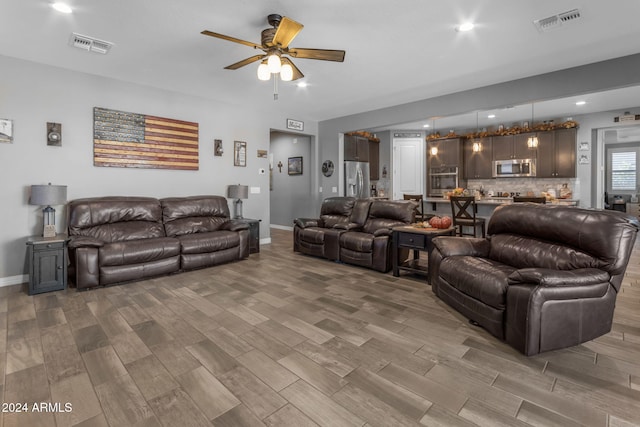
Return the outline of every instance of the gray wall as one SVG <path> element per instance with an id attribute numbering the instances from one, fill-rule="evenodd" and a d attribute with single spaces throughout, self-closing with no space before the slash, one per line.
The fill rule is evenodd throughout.
<path id="1" fill-rule="evenodd" d="M 268 169 L 268 158 L 257 158 L 257 149 L 269 150 L 270 129 L 285 129 L 287 116 L 305 120 L 305 130 L 312 135 L 317 134 L 317 123 L 276 108 L 269 111 L 254 111 L 246 101 L 242 106 L 229 105 L 205 99 L 70 71 L 7 57 L 0 56 L 0 118 L 14 119 L 14 143 L 0 145 L 0 285 L 20 283 L 26 271 L 26 237 L 42 233 L 41 207 L 28 205 L 30 185 L 50 183 L 68 185 L 68 199 L 110 195 L 133 195 L 159 197 L 204 194 L 226 195 L 227 184 L 239 183 L 260 188 L 260 194 L 251 194 L 244 204 L 244 216 L 261 219 L 261 239 L 269 239 L 269 197 L 268 174 L 259 175 L 259 168 Z M 198 171 L 109 168 L 93 166 L 93 110 L 96 106 L 138 113 L 198 122 L 200 139 L 200 163 Z M 46 122 L 62 123 L 62 147 L 51 147 L 46 145 Z M 233 167 L 233 140 L 247 141 L 247 167 Z M 223 139 L 224 153 L 223 157 L 213 157 L 213 139 Z M 57 207 L 59 232 L 66 228 L 64 207 Z"/>
<path id="2" fill-rule="evenodd" d="M 271 135 L 270 152 L 273 156 L 273 189 L 270 193 L 270 210 L 271 224 L 281 226 L 292 227 L 294 219 L 298 217 L 314 217 L 318 214 L 313 212 L 313 208 L 307 201 L 312 193 L 312 154 L 311 137 L 274 131 Z M 303 175 L 288 175 L 287 163 L 289 157 L 296 157 L 303 156 Z M 277 166 L 278 162 L 283 162 L 282 173 Z"/>
<path id="3" fill-rule="evenodd" d="M 565 97 L 640 84 L 640 54 L 629 56 L 498 84 L 386 108 L 333 119 L 320 122 L 318 132 L 320 155 L 323 159 L 338 160 L 338 134 L 354 130 L 373 128 L 421 120 L 430 117 L 455 115 L 475 111 Z M 578 178 L 586 184 L 581 185 L 581 206 L 591 206 L 591 194 L 587 186 L 591 181 L 591 169 L 580 167 L 578 171 Z M 338 185 L 338 177 L 322 178 L 322 185 L 326 187 Z M 583 134 L 591 131 L 582 123 L 578 137 L 579 141 L 584 141 Z M 320 203 L 317 196 L 313 202 Z"/>

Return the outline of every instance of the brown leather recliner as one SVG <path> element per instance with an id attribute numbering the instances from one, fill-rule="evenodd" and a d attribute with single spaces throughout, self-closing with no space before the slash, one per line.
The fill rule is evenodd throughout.
<path id="1" fill-rule="evenodd" d="M 345 231 L 345 228 L 338 229 L 333 227 L 339 224 L 348 224 L 356 201 L 354 197 L 331 197 L 325 199 L 322 204 L 319 218 L 296 218 L 294 221 L 294 229 L 293 233 L 294 243 L 294 251 L 306 254 L 325 258 L 331 260 L 337 260 L 339 256 L 338 239 L 339 235 Z"/>
<path id="2" fill-rule="evenodd" d="M 180 270 L 209 266 L 247 257 L 249 232 L 247 224 L 238 224 L 229 219 L 229 212 L 226 198 L 218 196 L 198 196 L 160 200 L 146 197 L 103 197 L 72 200 L 68 206 L 68 224 L 70 265 L 69 276 L 78 289 L 82 289 L 141 279 L 176 272 Z"/>
<path id="3" fill-rule="evenodd" d="M 593 339 L 610 331 L 616 299 L 640 225 L 637 219 L 618 212 L 586 209 L 557 205 L 544 205 L 527 203 L 500 206 L 494 211 L 488 226 L 488 238 L 437 237 L 433 240 L 434 248 L 429 260 L 429 281 L 435 294 L 464 315 L 526 355 L 572 346 Z"/>
<path id="4" fill-rule="evenodd" d="M 352 221 L 354 227 L 339 235 L 339 260 L 345 263 L 353 264 L 374 269 L 381 272 L 387 272 L 392 269 L 391 248 L 391 228 L 412 223 L 415 218 L 415 203 L 409 200 L 403 201 L 374 200 L 370 202 L 363 201 L 370 204 L 366 219 L 360 228 L 357 220 Z M 409 250 L 401 249 L 400 257 L 406 258 Z"/>

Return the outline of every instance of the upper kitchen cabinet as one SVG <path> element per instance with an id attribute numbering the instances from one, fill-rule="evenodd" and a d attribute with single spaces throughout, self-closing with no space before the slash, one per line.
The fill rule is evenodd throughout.
<path id="1" fill-rule="evenodd" d="M 379 141 L 373 140 L 368 140 L 369 148 L 370 180 L 373 181 L 378 180 L 380 176 L 380 159 L 379 148 L 380 144 Z"/>
<path id="2" fill-rule="evenodd" d="M 493 160 L 501 160 L 522 159 L 535 158 L 535 150 L 533 150 L 528 147 L 527 140 L 531 134 L 527 133 L 525 134 L 498 136 L 492 137 L 493 153 Z"/>
<path id="3" fill-rule="evenodd" d="M 576 141 L 577 133 L 575 128 L 569 129 L 559 129 L 548 132 L 538 132 L 538 143 L 537 178 L 572 178 L 576 176 Z"/>
<path id="4" fill-rule="evenodd" d="M 369 151 L 369 139 L 365 137 L 358 135 L 344 135 L 344 161 L 352 161 L 369 162 L 370 158 Z"/>
<path id="5" fill-rule="evenodd" d="M 464 179 L 488 179 L 492 178 L 492 138 L 488 137 L 486 138 L 482 138 L 466 139 L 464 142 Z"/>
<path id="6" fill-rule="evenodd" d="M 462 138 L 449 138 L 447 139 L 428 140 L 427 145 L 428 166 L 431 168 L 446 167 L 462 167 L 463 163 L 462 148 Z"/>

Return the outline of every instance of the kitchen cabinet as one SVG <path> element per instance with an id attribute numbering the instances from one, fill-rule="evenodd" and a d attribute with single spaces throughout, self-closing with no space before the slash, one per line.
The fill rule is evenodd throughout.
<path id="1" fill-rule="evenodd" d="M 576 176 L 576 139 L 577 133 L 575 128 L 569 129 L 559 129 L 552 131 L 538 133 L 538 142 L 537 178 L 572 178 Z"/>
<path id="2" fill-rule="evenodd" d="M 492 139 L 490 138 L 466 139 L 464 142 L 464 179 L 488 179 L 492 178 Z M 473 146 L 475 142 L 479 142 L 481 145 L 481 150 L 476 152 L 473 151 Z"/>
<path id="3" fill-rule="evenodd" d="M 523 159 L 535 158 L 536 152 L 528 147 L 527 141 L 531 133 L 526 133 L 524 134 L 512 135 L 496 136 L 492 137 L 493 155 L 493 160 L 500 160 Z"/>
<path id="4" fill-rule="evenodd" d="M 370 181 L 379 180 L 380 171 L 379 152 L 379 147 L 380 143 L 378 141 L 370 140 L 368 141 L 369 149 Z"/>
<path id="5" fill-rule="evenodd" d="M 462 138 L 450 138 L 446 139 L 429 140 L 427 146 L 428 168 L 453 167 L 462 167 L 463 163 L 462 146 Z M 432 150 L 433 147 L 437 148 L 437 154 L 433 155 Z"/>
<path id="6" fill-rule="evenodd" d="M 352 161 L 369 162 L 369 140 L 365 137 L 357 135 L 345 135 L 344 140 L 344 161 Z"/>

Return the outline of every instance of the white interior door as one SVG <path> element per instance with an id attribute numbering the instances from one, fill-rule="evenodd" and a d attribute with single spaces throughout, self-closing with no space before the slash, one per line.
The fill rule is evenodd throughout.
<path id="1" fill-rule="evenodd" d="M 424 142 L 422 138 L 393 138 L 393 177 L 392 181 L 393 195 L 394 200 L 403 199 L 403 194 L 424 194 L 425 176 L 425 165 Z"/>

